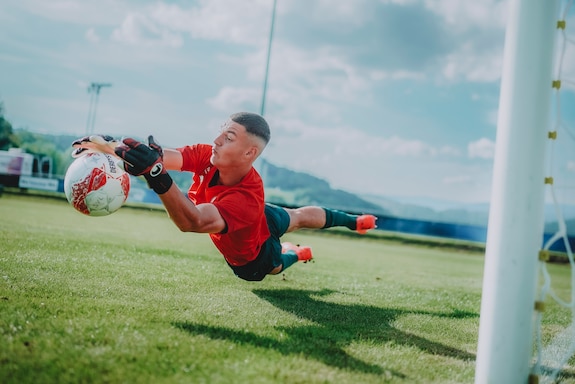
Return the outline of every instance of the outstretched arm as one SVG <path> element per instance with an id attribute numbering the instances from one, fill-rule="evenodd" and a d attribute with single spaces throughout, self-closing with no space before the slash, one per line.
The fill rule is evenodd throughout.
<path id="1" fill-rule="evenodd" d="M 194 205 L 180 190 L 174 183 L 167 192 L 159 196 L 167 211 L 171 219 L 180 230 L 184 232 L 213 233 L 218 233 L 224 231 L 226 227 L 226 223 L 215 206 L 208 203 L 204 204 Z"/>
<path id="2" fill-rule="evenodd" d="M 115 153 L 115 149 L 123 143 L 108 135 L 95 134 L 76 139 L 72 144 L 73 151 L 72 153 L 72 157 L 76 158 L 92 152 L 106 153 L 119 158 L 122 158 Z M 180 152 L 175 149 L 163 149 L 163 162 L 166 169 L 180 171 L 182 166 L 183 159 Z"/>
<path id="3" fill-rule="evenodd" d="M 149 136 L 147 145 L 130 138 L 124 139 L 122 143 L 115 148 L 115 154 L 124 160 L 125 168 L 128 173 L 137 176 L 144 176 L 150 187 L 158 194 L 170 217 L 179 229 L 186 232 L 217 233 L 226 229 L 226 223 L 216 207 L 212 204 L 204 204 L 194 205 L 180 190 L 168 174 L 167 169 L 174 169 L 181 170 L 183 159 L 179 151 L 169 149 L 165 151 L 155 142 L 152 136 Z"/>
<path id="4" fill-rule="evenodd" d="M 163 151 L 163 160 L 165 168 L 169 170 L 181 171 L 183 163 L 183 156 L 178 150 L 174 149 L 164 148 Z"/>

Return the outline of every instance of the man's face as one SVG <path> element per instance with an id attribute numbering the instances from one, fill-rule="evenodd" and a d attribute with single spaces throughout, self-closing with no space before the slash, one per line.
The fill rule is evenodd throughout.
<path id="1" fill-rule="evenodd" d="M 219 135 L 214 139 L 214 146 L 212 151 L 211 162 L 214 166 L 221 168 L 226 167 L 242 165 L 249 160 L 246 156 L 246 154 L 253 145 L 253 140 L 247 132 L 245 127 L 233 121 L 229 120 L 223 124 Z"/>

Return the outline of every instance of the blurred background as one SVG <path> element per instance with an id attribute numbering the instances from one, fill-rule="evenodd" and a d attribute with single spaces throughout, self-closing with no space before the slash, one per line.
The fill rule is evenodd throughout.
<path id="1" fill-rule="evenodd" d="M 69 142 L 90 132 L 143 138 L 152 133 L 163 146 L 176 147 L 199 142 L 211 143 L 220 126 L 232 112 L 245 110 L 264 114 L 272 129 L 272 139 L 258 167 L 266 183 L 268 200 L 289 205 L 316 203 L 353 211 L 371 211 L 389 217 L 485 227 L 488 215 L 507 9 L 507 1 L 489 0 L 470 2 L 446 0 L 240 0 L 155 1 L 139 0 L 5 0 L 0 3 L 0 96 L 1 108 L 0 149 L 14 153 L 4 156 L 4 175 L 17 147 L 34 158 L 17 160 L 46 179 L 62 177 L 69 162 Z M 554 160 L 556 176 L 567 219 L 575 217 L 575 153 L 573 149 L 575 126 L 575 83 L 564 82 L 561 117 L 566 132 L 560 132 Z M 575 47 L 572 43 L 565 52 L 563 71 L 566 78 L 575 79 Z M 574 10 L 567 17 L 567 34 L 575 36 Z M 133 199 L 144 199 L 148 191 L 135 187 Z M 185 190 L 190 175 L 184 175 L 177 183 Z M 53 182 L 28 181 L 52 189 Z M 551 208 L 547 219 L 553 221 Z"/>

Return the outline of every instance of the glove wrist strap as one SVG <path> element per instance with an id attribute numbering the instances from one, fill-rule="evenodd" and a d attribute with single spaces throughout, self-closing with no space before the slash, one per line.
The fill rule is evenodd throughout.
<path id="1" fill-rule="evenodd" d="M 173 179 L 171 177 L 168 173 L 162 173 L 154 177 L 148 174 L 144 176 L 147 182 L 149 187 L 155 191 L 158 195 L 166 193 L 169 190 L 173 183 Z"/>

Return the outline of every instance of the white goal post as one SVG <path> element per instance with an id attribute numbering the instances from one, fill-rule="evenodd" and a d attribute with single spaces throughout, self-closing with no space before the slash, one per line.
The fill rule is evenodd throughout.
<path id="1" fill-rule="evenodd" d="M 510 0 L 509 5 L 500 94 L 490 208 L 487 236 L 475 378 L 475 383 L 527 383 L 529 379 L 530 365 L 533 352 L 534 308 L 537 289 L 537 272 L 538 254 L 542 246 L 544 202 L 545 157 L 552 91 L 552 75 L 555 40 L 554 36 L 558 12 L 558 0 Z"/>

